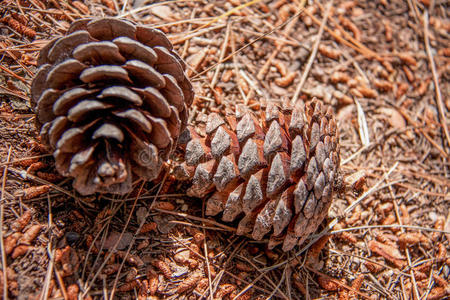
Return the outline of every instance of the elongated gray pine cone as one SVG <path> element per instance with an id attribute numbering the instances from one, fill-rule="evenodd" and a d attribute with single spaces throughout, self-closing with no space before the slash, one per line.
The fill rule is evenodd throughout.
<path id="1" fill-rule="evenodd" d="M 53 152 L 57 169 L 62 175 L 74 178 L 73 187 L 83 195 L 101 192 L 124 194 L 131 190 L 133 173 L 142 179 L 151 180 L 159 175 L 162 164 L 171 153 L 180 133 L 186 126 L 188 109 L 193 99 L 192 85 L 184 73 L 185 64 L 173 50 L 173 46 L 161 31 L 115 18 L 77 20 L 71 25 L 66 36 L 53 40 L 41 50 L 38 62 L 39 69 L 32 83 L 31 92 L 36 114 L 37 124 L 42 140 Z"/>
<path id="2" fill-rule="evenodd" d="M 208 116 L 206 127 L 206 137 L 202 137 L 192 128 L 188 127 L 182 139 L 187 142 L 185 150 L 185 161 L 175 168 L 175 176 L 180 179 L 192 179 L 192 185 L 188 191 L 189 196 L 202 197 L 210 195 L 207 201 L 206 215 L 216 215 L 221 213 L 224 221 L 240 220 L 237 229 L 239 235 L 250 234 L 257 241 L 270 233 L 269 249 L 281 243 L 283 251 L 288 251 L 298 244 L 302 244 L 311 233 L 315 232 L 326 216 L 331 203 L 339 170 L 339 143 L 335 120 L 331 107 L 325 107 L 318 99 L 306 103 L 300 102 L 294 107 L 281 108 L 271 103 L 258 116 L 241 106 L 237 106 L 236 115 L 226 116 L 226 121 L 214 113 Z"/>

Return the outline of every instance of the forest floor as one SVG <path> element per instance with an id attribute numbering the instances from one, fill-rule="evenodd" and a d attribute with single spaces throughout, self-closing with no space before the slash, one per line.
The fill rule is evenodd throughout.
<path id="1" fill-rule="evenodd" d="M 0 2 L 0 174 L 1 178 L 0 237 L 1 256 L 0 295 L 14 299 L 268 299 L 444 299 L 450 297 L 450 166 L 449 162 L 450 90 L 450 33 L 449 2 L 444 0 L 372 1 L 260 1 L 256 0 L 202 1 L 88 0 L 84 1 L 4 0 Z M 235 235 L 235 224 L 225 224 L 214 218 L 205 218 L 202 200 L 185 196 L 186 187 L 169 178 L 163 183 L 136 183 L 136 191 L 126 197 L 102 195 L 81 198 L 73 189 L 70 180 L 60 177 L 55 171 L 52 157 L 40 143 L 30 102 L 29 90 L 39 51 L 49 40 L 63 35 L 72 21 L 81 17 L 117 16 L 159 28 L 167 34 L 188 66 L 187 74 L 192 79 L 196 94 L 189 122 L 203 125 L 209 112 L 223 112 L 242 102 L 256 111 L 268 101 L 297 98 L 305 100 L 315 96 L 334 108 L 338 122 L 341 150 L 341 168 L 345 177 L 346 191 L 337 196 L 321 229 L 305 245 L 285 254 L 278 248 L 268 251 L 263 240 L 257 242 Z"/>

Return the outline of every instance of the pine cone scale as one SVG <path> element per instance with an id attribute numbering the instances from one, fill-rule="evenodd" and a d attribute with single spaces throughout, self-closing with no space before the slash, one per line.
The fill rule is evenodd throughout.
<path id="1" fill-rule="evenodd" d="M 69 57 L 69 56 L 77 46 L 81 44 L 85 44 L 93 41 L 90 35 L 87 31 L 78 31 L 64 37 L 60 39 L 55 41 L 55 43 L 49 43 L 50 48 L 48 49 L 48 53 L 44 50 L 46 52 L 41 52 L 41 55 L 46 54 L 46 58 L 43 57 L 42 61 L 38 59 L 38 64 L 44 63 L 55 64 L 64 60 Z"/>
<path id="2" fill-rule="evenodd" d="M 52 110 L 55 115 L 60 116 L 66 115 L 70 109 L 76 102 L 78 99 L 82 99 L 86 96 L 89 96 L 99 91 L 100 90 L 89 90 L 82 88 L 78 87 L 76 88 L 70 89 L 60 95 L 53 104 Z M 38 104 L 40 101 L 38 99 Z M 38 107 L 37 109 L 41 110 Z M 45 122 L 40 121 L 43 123 Z"/>
<path id="3" fill-rule="evenodd" d="M 103 18 L 105 19 L 100 19 L 89 22 L 85 25 L 86 29 L 89 33 L 94 39 L 105 40 L 111 40 L 119 36 L 124 36 L 132 38 L 136 37 L 136 26 L 128 22 L 125 22 L 121 20 L 112 18 Z"/>
<path id="4" fill-rule="evenodd" d="M 52 122 L 45 123 L 42 127 L 40 134 L 41 134 L 42 140 L 45 144 L 49 144 L 51 148 L 55 148 L 59 138 L 60 138 L 66 129 L 68 129 L 68 120 L 65 116 L 61 116 L 59 117 L 58 117 Z"/>
<path id="5" fill-rule="evenodd" d="M 166 36 L 160 31 L 155 29 L 149 28 L 147 27 L 137 26 L 136 31 L 136 36 L 137 40 L 143 44 L 151 47 L 155 47 L 160 46 L 165 48 L 171 51 L 173 50 L 173 46 Z"/>
<path id="6" fill-rule="evenodd" d="M 184 95 L 182 90 L 181 90 L 180 86 L 177 85 L 177 82 L 174 77 L 168 74 L 163 74 L 166 83 L 165 88 L 161 90 L 161 93 L 165 99 L 179 111 L 183 111 L 184 109 L 184 101 L 187 100 Z"/>
<path id="7" fill-rule="evenodd" d="M 49 88 L 42 93 L 42 95 L 38 101 L 38 105 L 37 109 L 41 110 L 43 113 L 38 116 L 38 118 L 39 122 L 44 123 L 48 122 L 54 119 L 55 115 L 53 111 L 53 106 L 54 102 L 58 99 L 61 94 L 61 92 L 57 90 L 50 88 Z"/>
<path id="8" fill-rule="evenodd" d="M 74 81 L 76 81 L 78 77 L 87 67 L 86 65 L 74 59 L 69 59 L 56 65 L 48 74 L 46 80 L 48 83 L 48 88 L 51 88 L 60 90 L 73 85 Z"/>
<path id="9" fill-rule="evenodd" d="M 72 54 L 75 59 L 79 61 L 83 61 L 88 62 L 92 64 L 123 64 L 126 62 L 126 58 L 121 55 L 119 48 L 115 43 L 107 41 L 102 41 L 100 42 L 92 42 L 87 44 L 83 44 L 79 46 L 74 49 Z"/>
<path id="10" fill-rule="evenodd" d="M 102 90 L 96 97 L 100 99 L 109 98 L 116 99 L 118 98 L 122 100 L 128 101 L 131 105 L 142 106 L 143 102 L 142 98 L 136 93 L 132 90 L 124 86 L 114 86 Z M 74 99 L 90 94 L 86 89 L 80 89 L 80 93 L 71 97 Z M 57 102 L 53 108 L 57 114 L 58 109 L 56 106 Z M 73 94 L 77 88 L 70 90 Z M 98 92 L 98 90 L 94 90 L 91 92 Z M 63 114 L 64 112 L 59 113 Z"/>
<path id="11" fill-rule="evenodd" d="M 138 60 L 143 62 L 149 65 L 153 65 L 157 61 L 158 57 L 156 53 L 152 48 L 139 43 L 134 40 L 127 37 L 120 37 L 113 40 L 113 43 L 119 48 L 119 53 L 123 53 L 124 56 L 129 58 Z"/>

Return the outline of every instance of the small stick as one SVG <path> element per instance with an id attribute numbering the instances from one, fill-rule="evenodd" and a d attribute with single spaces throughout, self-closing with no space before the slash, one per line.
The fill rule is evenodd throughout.
<path id="1" fill-rule="evenodd" d="M 342 217 L 345 216 L 354 209 L 354 207 L 360 203 L 364 199 L 383 187 L 379 187 L 391 174 L 395 170 L 399 164 L 397 161 L 389 170 L 387 173 L 385 173 L 381 179 L 367 191 L 346 208 L 342 215 L 335 218 L 318 234 L 305 246 L 297 252 L 295 254 L 293 257 L 284 261 L 266 268 L 262 269 L 267 271 L 271 270 L 276 269 L 287 264 L 299 256 L 308 249 L 318 240 L 323 236 L 329 233 Z"/>
<path id="2" fill-rule="evenodd" d="M 311 54 L 308 60 L 307 65 L 303 73 L 299 83 L 292 99 L 291 102 L 294 106 L 297 101 L 302 88 L 308 76 L 311 67 L 315 59 L 318 49 L 322 35 L 323 35 L 325 24 L 328 18 L 333 2 L 333 0 L 331 0 L 328 4 L 318 32 L 314 46 Z"/>
<path id="3" fill-rule="evenodd" d="M 383 58 L 379 55 L 361 44 L 361 47 L 357 46 L 343 38 L 337 34 L 332 30 L 326 26 L 325 25 L 325 30 L 339 42 L 351 48 L 365 56 L 366 58 L 370 59 L 375 58 L 380 61 L 383 61 Z M 320 24 L 320 22 L 316 17 L 306 10 L 305 9 L 305 13 L 317 24 Z M 347 34 L 349 34 L 344 31 L 343 35 Z M 349 37 L 351 37 L 350 34 Z"/>
<path id="4" fill-rule="evenodd" d="M 215 221 L 186 214 L 186 213 L 177 212 L 165 210 L 163 209 L 155 208 L 156 211 L 177 216 L 202 222 L 211 224 L 216 226 L 222 228 L 227 231 L 234 232 L 236 231 L 236 229 L 232 227 L 222 224 L 219 223 Z"/>
<path id="5" fill-rule="evenodd" d="M 226 17 L 242 9 L 257 3 L 261 1 L 262 0 L 252 0 L 248 2 L 233 8 L 224 13 L 219 16 L 215 17 L 214 19 L 207 23 L 201 26 L 194 31 L 198 31 L 209 26 L 214 23 L 215 23 L 221 19 Z"/>
<path id="6" fill-rule="evenodd" d="M 185 59 L 188 49 L 190 45 L 190 40 L 186 40 L 186 42 L 185 42 L 181 56 L 184 60 Z M 191 19 L 193 19 L 194 18 L 196 13 L 196 9 L 194 8 L 191 14 Z M 188 31 L 191 31 L 192 27 L 192 23 L 189 23 L 187 32 Z"/>
<path id="7" fill-rule="evenodd" d="M 51 237 L 47 246 L 47 252 L 50 260 L 49 263 L 46 275 L 44 280 L 43 287 L 42 291 L 41 291 L 39 300 L 49 299 L 48 298 L 49 294 L 48 296 L 49 291 L 52 271 L 54 267 L 55 255 L 56 248 L 52 250 L 53 246 L 52 244 L 53 238 Z M 49 194 L 47 194 L 48 210 L 49 208 L 48 219 L 48 228 L 53 228 L 52 216 L 51 205 L 51 200 L 49 196 Z"/>
<path id="8" fill-rule="evenodd" d="M 191 33 L 182 37 L 178 39 L 173 40 L 172 43 L 174 45 L 180 44 L 194 37 L 200 36 L 208 32 L 217 30 L 222 28 L 226 26 L 225 24 L 219 24 L 219 25 L 212 27 L 206 28 L 205 30 L 199 31 L 195 30 Z"/>
<path id="9" fill-rule="evenodd" d="M 194 76 L 190 79 L 194 79 L 217 67 L 220 64 L 228 60 L 233 57 L 238 53 L 242 52 L 242 51 L 258 41 L 266 37 L 276 31 L 280 28 L 287 24 L 302 14 L 305 10 L 303 9 L 290 18 L 283 23 L 275 27 L 274 28 L 251 41 L 240 48 L 236 50 L 235 50 L 221 61 L 215 64 Z"/>
<path id="10" fill-rule="evenodd" d="M 57 281 L 59 285 L 64 298 L 65 299 L 69 299 L 67 294 L 67 290 L 65 286 L 64 281 L 61 275 L 56 268 L 55 265 L 53 265 L 54 269 L 54 271 Z"/>
<path id="11" fill-rule="evenodd" d="M 30 100 L 28 99 L 30 98 L 26 96 L 12 90 L 8 88 L 4 87 L 0 87 L 3 90 L 2 93 L 7 95 L 11 95 L 17 97 L 26 101 Z"/>
<path id="12" fill-rule="evenodd" d="M 7 165 L 3 171 L 2 186 L 1 190 L 0 215 L 0 237 L 1 257 L 4 280 L 3 278 L 3 299 L 7 300 L 8 298 L 8 294 L 7 273 L 7 266 L 6 255 L 3 238 L 3 232 L 4 206 L 5 196 L 4 198 L 5 192 L 6 180 L 8 169 Z M 10 146 L 8 151 L 7 162 L 11 161 L 10 160 L 11 154 L 11 146 Z"/>
<path id="13" fill-rule="evenodd" d="M 242 89 L 240 84 L 239 83 L 240 80 L 243 80 L 238 68 L 237 57 L 236 55 L 233 55 L 233 61 L 235 76 L 237 87 L 241 95 L 244 100 L 244 104 L 248 102 L 248 98 L 247 96 Z M 234 31 L 232 31 L 231 34 L 231 46 L 233 54 L 237 51 L 236 48 L 236 39 Z M 219 62 L 220 63 L 224 61 L 230 56 L 226 56 L 228 57 Z"/>
<path id="14" fill-rule="evenodd" d="M 1 65 L 0 64 L 0 69 L 11 75 L 13 77 L 21 81 L 26 84 L 28 84 L 27 80 L 20 76 L 16 74 L 10 70 L 6 68 Z"/>
<path id="15" fill-rule="evenodd" d="M 427 134 L 416 121 L 411 118 L 406 112 L 404 108 L 398 107 L 389 101 L 385 102 L 388 103 L 392 106 L 396 108 L 398 111 L 406 120 L 408 122 L 418 130 L 435 148 L 446 158 L 448 158 L 448 154 Z"/>
<path id="16" fill-rule="evenodd" d="M 280 51 L 284 46 L 286 42 L 283 40 L 275 40 L 279 42 L 278 43 L 275 50 L 271 55 L 266 62 L 261 68 L 256 76 L 258 80 L 263 80 L 265 75 L 269 69 L 270 66 L 272 62 L 276 57 Z M 283 32 L 284 35 L 289 35 L 290 32 L 297 22 L 298 18 L 297 16 L 294 21 L 288 24 Z"/>
<path id="17" fill-rule="evenodd" d="M 316 270 L 315 269 L 308 266 L 306 266 L 307 269 L 316 274 L 327 279 L 340 286 L 345 288 L 346 290 L 351 291 L 366 299 L 370 300 L 371 298 L 365 294 L 344 283 Z"/>
<path id="18" fill-rule="evenodd" d="M 241 292 L 236 295 L 232 300 L 240 299 L 240 295 L 241 296 L 251 288 L 255 286 L 255 282 L 256 283 L 269 271 L 263 271 L 265 272 L 261 272 L 261 274 L 257 276 L 254 280 L 241 290 Z"/>
<path id="19" fill-rule="evenodd" d="M 222 47 L 220 51 L 219 62 L 220 62 L 219 66 L 215 69 L 215 72 L 211 82 L 211 87 L 214 88 L 217 82 L 221 64 L 225 55 L 225 54 L 229 40 L 231 29 L 231 22 L 228 22 L 225 36 L 224 41 Z"/>
<path id="20" fill-rule="evenodd" d="M 10 167 L 9 170 L 26 180 L 26 179 L 30 179 L 40 184 L 45 185 L 49 185 L 54 189 L 71 197 L 75 199 L 79 198 L 74 194 L 68 191 L 67 191 L 59 186 L 52 183 L 48 181 L 33 175 L 29 174 L 25 171 Z"/>
<path id="21" fill-rule="evenodd" d="M 48 157 L 52 155 L 50 154 L 42 154 L 44 155 L 32 156 L 23 158 L 15 160 L 8 162 L 0 163 L 0 167 L 11 165 L 16 163 L 28 160 L 36 159 L 41 158 Z"/>
<path id="22" fill-rule="evenodd" d="M 51 0 L 51 1 L 57 8 L 61 10 L 66 17 L 72 22 L 73 22 L 76 20 L 66 12 L 60 5 L 57 1 L 53 0 Z"/>
<path id="23" fill-rule="evenodd" d="M 121 263 L 116 276 L 114 280 L 109 300 L 114 299 L 114 296 L 119 279 L 120 274 L 133 245 L 135 241 L 137 234 L 141 229 L 144 224 L 147 217 L 149 213 L 150 209 L 149 209 L 145 217 L 142 221 L 136 233 L 130 243 L 128 247 L 125 255 Z M 112 249 L 111 253 L 116 249 L 128 227 L 136 207 L 137 202 L 142 192 L 145 182 L 144 180 L 141 185 L 135 200 L 132 206 L 124 227 L 120 234 L 119 238 L 114 245 Z M 157 195 L 158 195 L 165 180 L 167 176 L 163 180 L 158 190 Z M 103 263 L 101 268 L 99 268 L 99 271 L 103 269 L 109 259 Z M 95 276 L 91 282 L 91 287 L 95 280 Z M 155 198 L 151 204 L 150 208 L 154 205 Z M 100 272 L 97 272 L 96 275 L 100 275 Z"/>
<path id="24" fill-rule="evenodd" d="M 412 267 L 411 256 L 408 248 L 407 246 L 405 250 L 408 264 L 408 265 L 410 269 L 410 278 L 412 279 L 414 290 L 413 288 L 415 298 L 420 300 L 420 296 L 417 285 L 417 281 L 415 277 L 414 271 Z M 396 196 L 393 191 L 391 186 L 388 186 L 389 192 L 391 196 L 394 207 L 395 214 L 397 219 L 397 222 L 401 225 L 403 225 L 402 218 L 401 220 L 398 204 L 396 200 Z M 404 234 L 405 230 L 404 228 L 400 228 L 401 232 Z"/>
<path id="25" fill-rule="evenodd" d="M 442 98 L 439 86 L 439 81 L 437 72 L 432 53 L 430 47 L 429 35 L 428 24 L 428 13 L 429 12 L 425 11 L 423 19 L 424 19 L 424 39 L 426 51 L 428 56 L 431 69 L 433 77 L 434 84 L 434 88 L 436 93 L 436 98 L 435 98 L 438 108 L 440 121 L 447 140 L 448 145 L 450 146 L 450 136 L 446 122 L 446 118 L 444 113 L 444 109 L 443 105 Z"/>

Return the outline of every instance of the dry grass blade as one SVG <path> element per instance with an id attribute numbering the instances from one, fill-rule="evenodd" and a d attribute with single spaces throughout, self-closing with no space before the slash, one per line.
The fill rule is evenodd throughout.
<path id="1" fill-rule="evenodd" d="M 423 17 L 424 29 L 424 37 L 425 47 L 428 57 L 433 77 L 435 94 L 436 94 L 435 100 L 436 102 L 439 114 L 439 118 L 441 123 L 442 129 L 444 131 L 447 142 L 447 146 L 450 147 L 450 136 L 448 127 L 447 123 L 448 119 L 445 114 L 443 102 L 441 92 L 439 86 L 439 80 L 432 52 L 430 48 L 430 41 L 428 25 L 429 26 L 428 16 L 428 12 L 426 10 Z M 444 146 L 445 148 L 445 143 Z"/>
<path id="2" fill-rule="evenodd" d="M 277 294 L 283 298 L 285 299 L 289 299 L 287 295 L 282 291 L 280 290 L 280 286 L 285 279 L 284 275 L 280 278 L 278 283 L 276 284 L 273 282 L 269 276 L 265 274 L 264 276 L 263 274 L 264 279 L 272 286 L 273 290 L 273 292 L 265 299 L 269 299 L 273 297 L 273 295 Z M 244 260 L 249 264 L 259 273 L 263 273 L 260 268 L 259 268 L 251 261 L 247 258 L 246 257 L 238 256 L 240 258 Z M 283 272 L 284 274 L 286 271 L 287 266 L 284 267 Z"/>
<path id="3" fill-rule="evenodd" d="M 260 69 L 256 77 L 259 80 L 263 80 L 265 76 L 268 71 L 271 64 L 283 47 L 287 41 L 283 40 L 276 44 L 276 48 L 273 52 L 269 58 Z M 283 32 L 284 37 L 285 36 L 289 36 L 290 33 L 294 27 L 298 20 L 296 17 L 295 22 L 292 22 L 288 23 Z M 302 1 L 298 6 L 299 9 L 304 9 L 306 1 Z"/>
<path id="4" fill-rule="evenodd" d="M 365 114 L 358 100 L 355 98 L 354 100 L 356 105 L 358 117 L 359 131 L 360 138 L 363 145 L 363 147 L 367 147 L 370 143 L 370 136 Z"/>
<path id="5" fill-rule="evenodd" d="M 380 185 L 391 175 L 398 166 L 400 162 L 396 162 L 388 171 L 388 172 L 383 175 L 382 179 L 381 179 L 373 186 L 367 191 L 357 199 L 349 206 L 345 209 L 344 214 L 345 215 L 352 211 L 356 206 L 358 204 L 364 199 L 366 198 L 377 190 Z"/>
<path id="6" fill-rule="evenodd" d="M 312 51 L 310 55 L 306 66 L 299 83 L 297 87 L 291 100 L 291 103 L 294 104 L 298 101 L 298 98 L 305 82 L 307 78 L 312 65 L 315 59 L 320 43 L 326 24 L 333 2 L 333 0 L 332 0 L 328 2 L 322 21 L 320 22 L 320 26 Z"/>
<path id="7" fill-rule="evenodd" d="M 141 185 L 135 200 L 131 209 L 129 213 L 128 218 L 122 231 L 119 238 L 118 238 L 116 243 L 112 249 L 116 249 L 122 238 L 124 233 L 125 233 L 135 210 L 136 204 L 142 191 L 144 186 L 144 181 Z M 128 245 L 126 253 L 120 266 L 114 281 L 113 286 L 109 300 L 115 299 L 114 298 L 114 296 L 118 282 L 120 274 L 126 260 L 126 259 L 130 253 L 131 248 L 133 245 L 134 240 L 136 235 L 134 235 L 132 240 L 130 244 Z M 146 217 L 145 217 L 140 225 L 138 231 L 141 229 L 144 224 Z M 165 181 L 163 180 L 162 184 Z"/>
<path id="8" fill-rule="evenodd" d="M 435 232 L 439 233 L 450 234 L 450 231 L 442 230 L 431 228 L 416 226 L 410 225 L 392 224 L 390 225 L 370 225 L 364 226 L 350 227 L 331 231 L 330 234 L 337 234 L 343 232 L 351 231 L 355 231 L 367 229 L 372 229 L 391 228 L 389 229 L 395 228 L 393 229 L 399 228 L 416 230 L 420 231 Z"/>
<path id="9" fill-rule="evenodd" d="M 322 237 L 329 233 L 342 217 L 344 217 L 350 213 L 359 203 L 370 195 L 377 191 L 380 186 L 390 175 L 397 167 L 399 163 L 397 161 L 381 179 L 367 191 L 346 208 L 341 216 L 334 219 L 328 224 L 326 228 L 316 235 L 311 238 L 310 242 L 295 253 L 294 257 L 278 264 L 262 269 L 264 271 L 276 269 L 285 265 L 292 261 L 298 257 L 308 249 L 317 241 Z"/>
<path id="10" fill-rule="evenodd" d="M 339 286 L 340 286 L 356 294 L 365 299 L 371 300 L 370 299 L 372 298 L 368 296 L 368 295 L 361 292 L 329 276 L 320 272 L 309 267 L 307 267 L 310 271 L 317 274 Z"/>
<path id="11" fill-rule="evenodd" d="M 206 24 L 201 26 L 195 30 L 197 30 L 197 31 L 207 27 L 226 17 L 229 16 L 234 13 L 237 12 L 242 9 L 257 3 L 263 1 L 261 0 L 252 0 L 248 2 L 231 9 L 224 13 L 218 16 Z"/>
<path id="12" fill-rule="evenodd" d="M 4 215 L 4 208 L 6 199 L 5 194 L 5 189 L 8 171 L 8 167 L 4 167 L 2 178 L 2 183 L 0 205 L 0 248 L 1 253 L 2 269 L 4 270 L 3 275 L 3 299 L 8 300 L 8 288 L 7 267 L 6 255 L 5 250 L 3 237 Z M 9 163 L 11 156 L 11 145 L 8 150 L 7 160 L 6 163 Z"/>
<path id="13" fill-rule="evenodd" d="M 47 272 L 45 278 L 43 286 L 41 293 L 40 300 L 44 300 L 49 298 L 49 295 L 50 283 L 52 276 L 53 271 L 54 273 L 54 267 L 55 249 L 52 250 L 51 248 L 47 249 L 50 260 L 47 268 Z"/>
<path id="14" fill-rule="evenodd" d="M 297 13 L 281 24 L 275 27 L 271 30 L 270 31 L 265 33 L 241 47 L 241 48 L 235 50 L 234 49 L 232 53 L 227 56 L 222 60 L 201 72 L 192 77 L 192 79 L 193 79 L 197 78 L 211 70 L 215 69 L 217 67 L 221 64 L 227 61 L 234 56 L 258 41 L 278 30 L 287 24 L 294 20 L 304 12 L 304 9 L 303 9 Z"/>
<path id="15" fill-rule="evenodd" d="M 47 247 L 47 253 L 50 259 L 45 277 L 43 286 L 42 290 L 40 294 L 40 300 L 48 299 L 49 297 L 50 284 L 54 267 L 55 259 L 55 255 L 56 249 L 53 249 L 53 247 L 52 240 L 51 239 Z M 52 228 L 53 223 L 52 219 L 51 208 L 51 202 L 50 197 L 47 197 L 48 201 L 49 214 L 48 219 L 48 228 Z"/>
<path id="16" fill-rule="evenodd" d="M 230 36 L 231 28 L 231 23 L 230 21 L 227 25 L 226 33 L 222 47 L 220 50 L 219 62 L 222 62 L 226 52 L 226 50 L 228 46 Z M 211 82 L 211 87 L 214 88 L 217 82 L 220 69 L 220 63 L 215 70 L 215 72 L 213 78 Z"/>
<path id="17" fill-rule="evenodd" d="M 160 212 L 177 216 L 198 221 L 211 224 L 221 228 L 224 230 L 232 232 L 236 231 L 236 229 L 232 227 L 219 223 L 213 220 L 198 217 L 194 216 L 184 213 L 171 211 L 163 209 L 157 208 L 155 210 Z"/>
<path id="18" fill-rule="evenodd" d="M 408 248 L 406 248 L 406 254 L 408 265 L 410 269 L 410 276 L 412 280 L 414 291 L 414 295 L 416 299 L 420 299 L 420 294 L 418 290 L 416 277 L 412 268 L 411 256 L 410 252 Z M 396 218 L 397 218 L 397 222 L 401 225 L 403 225 L 402 223 L 402 219 L 400 215 L 398 204 L 396 200 L 396 196 L 394 194 L 391 186 L 388 187 L 393 200 Z M 404 228 L 401 228 L 401 232 L 405 232 Z"/>
<path id="19" fill-rule="evenodd" d="M 429 134 L 422 129 L 423 126 L 420 125 L 414 120 L 411 117 L 405 110 L 405 109 L 398 107 L 392 103 L 385 101 L 388 103 L 392 106 L 396 107 L 397 109 L 408 122 L 415 127 L 416 127 L 419 132 L 437 149 L 438 149 L 441 154 L 446 158 L 448 158 L 448 154 L 443 150 L 441 146 L 436 143 L 433 138 L 431 138 Z"/>
<path id="20" fill-rule="evenodd" d="M 163 1 L 154 3 L 140 7 L 127 11 L 126 12 L 127 6 L 124 4 L 122 7 L 120 15 L 118 15 L 118 17 L 123 18 L 136 14 L 140 12 L 146 11 L 153 7 L 158 6 L 167 5 L 165 4 L 180 2 L 200 2 L 203 0 L 170 0 L 168 1 Z"/>
<path id="21" fill-rule="evenodd" d="M 74 194 L 59 186 L 52 183 L 48 181 L 28 173 L 26 171 L 17 169 L 15 168 L 9 167 L 9 171 L 10 169 L 11 171 L 25 180 L 30 179 L 38 183 L 43 185 L 47 185 L 51 186 L 51 188 L 69 196 L 70 197 L 74 199 L 78 199 L 78 197 Z"/>

